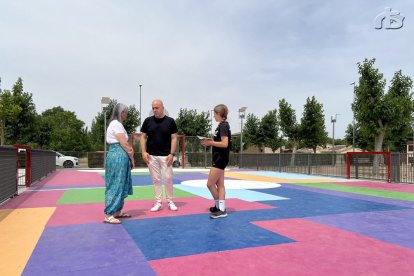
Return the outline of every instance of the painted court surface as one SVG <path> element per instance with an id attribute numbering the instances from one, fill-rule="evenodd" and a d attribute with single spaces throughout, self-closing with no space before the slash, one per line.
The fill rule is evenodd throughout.
<path id="1" fill-rule="evenodd" d="M 63 170 L 57 171 L 34 185 L 28 190 L 0 206 L 0 275 L 227 275 L 414 275 L 414 185 L 340 179 L 263 171 L 226 170 L 227 204 L 228 218 L 213 220 L 209 218 L 209 208 L 213 203 L 205 185 L 209 170 L 176 170 L 174 176 L 175 202 L 179 210 L 175 212 L 168 210 L 165 203 L 160 212 L 149 212 L 154 201 L 151 179 L 146 169 L 133 171 L 134 194 L 126 199 L 124 210 L 134 216 L 129 219 L 124 219 L 121 225 L 104 224 L 104 172 L 95 170 Z"/>

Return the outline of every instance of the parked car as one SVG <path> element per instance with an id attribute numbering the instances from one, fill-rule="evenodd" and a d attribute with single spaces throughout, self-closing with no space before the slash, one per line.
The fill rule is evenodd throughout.
<path id="1" fill-rule="evenodd" d="M 56 152 L 56 166 L 62 166 L 65 168 L 79 167 L 79 159 L 75 157 L 70 156 L 66 156 L 58 152 Z"/>
<path id="2" fill-rule="evenodd" d="M 174 155 L 173 163 L 173 167 L 177 168 L 181 166 L 181 163 L 179 158 L 175 156 Z"/>

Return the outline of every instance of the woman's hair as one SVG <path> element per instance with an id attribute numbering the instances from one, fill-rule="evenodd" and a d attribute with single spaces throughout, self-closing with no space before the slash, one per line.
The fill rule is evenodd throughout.
<path id="1" fill-rule="evenodd" d="M 214 107 L 214 112 L 220 115 L 223 119 L 224 120 L 228 119 L 227 118 L 228 113 L 228 109 L 226 105 L 222 104 L 220 104 Z"/>
<path id="2" fill-rule="evenodd" d="M 117 121 L 121 122 L 121 113 L 124 111 L 128 110 L 128 108 L 125 104 L 119 103 L 117 103 L 113 109 L 112 114 L 110 120 L 110 121 L 115 120 L 119 120 Z"/>

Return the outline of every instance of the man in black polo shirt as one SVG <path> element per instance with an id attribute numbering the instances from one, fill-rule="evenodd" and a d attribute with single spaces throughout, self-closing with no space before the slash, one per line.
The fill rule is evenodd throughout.
<path id="1" fill-rule="evenodd" d="M 148 166 L 153 182 L 156 201 L 150 211 L 159 211 L 162 207 L 162 188 L 161 179 L 163 179 L 169 208 L 173 211 L 177 211 L 178 209 L 173 201 L 173 184 L 172 177 L 173 173 L 172 166 L 177 144 L 177 127 L 174 119 L 169 117 L 164 114 L 164 106 L 162 101 L 158 99 L 152 101 L 152 110 L 154 115 L 145 119 L 141 128 L 141 133 L 140 144 L 142 152 L 142 157 L 144 161 Z"/>

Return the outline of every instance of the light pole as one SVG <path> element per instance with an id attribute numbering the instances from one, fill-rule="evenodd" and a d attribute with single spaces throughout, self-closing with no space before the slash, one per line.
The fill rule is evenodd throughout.
<path id="1" fill-rule="evenodd" d="M 101 100 L 101 105 L 104 115 L 104 166 L 105 168 L 106 154 L 106 110 L 103 109 L 110 104 L 111 99 L 108 97 L 102 97 Z"/>
<path id="2" fill-rule="evenodd" d="M 335 137 L 334 139 L 335 128 L 335 124 L 337 120 L 337 116 L 341 114 L 336 114 L 333 116 L 332 114 L 331 119 L 331 121 L 333 125 L 332 141 L 332 152 L 334 155 L 335 150 L 334 152 L 335 143 L 334 141 Z"/>
<path id="3" fill-rule="evenodd" d="M 353 152 L 355 152 L 355 120 L 354 111 L 353 114 L 353 142 L 352 144 Z M 353 85 L 353 89 L 354 99 L 355 101 L 355 82 L 351 82 L 353 83 L 350 83 L 350 85 Z"/>
<path id="4" fill-rule="evenodd" d="M 139 104 L 140 120 L 140 132 L 141 130 L 142 124 L 142 120 L 141 105 L 141 90 L 142 84 L 139 84 L 139 89 L 140 97 Z"/>
<path id="5" fill-rule="evenodd" d="M 239 154 L 240 156 L 239 161 L 240 159 L 239 166 L 241 169 L 242 164 L 243 145 L 243 120 L 245 117 L 245 112 L 247 108 L 248 107 L 242 107 L 238 109 L 239 115 L 239 117 L 241 121 L 240 141 L 240 152 Z"/>
<path id="6" fill-rule="evenodd" d="M 213 122 L 214 113 L 214 110 L 210 110 L 210 112 L 209 110 L 210 114 L 211 130 L 211 136 L 213 139 L 214 135 Z"/>

